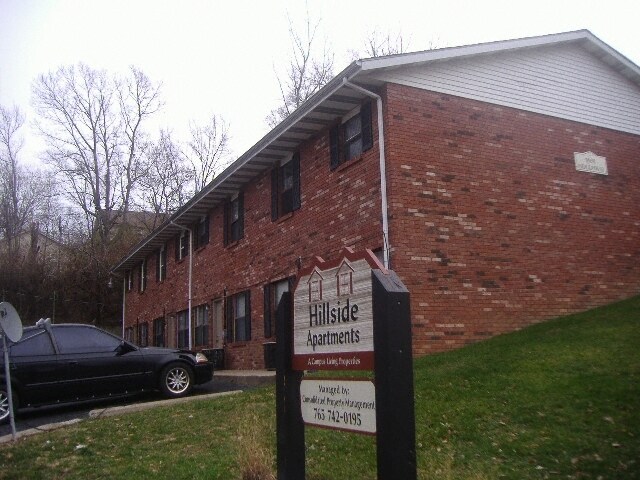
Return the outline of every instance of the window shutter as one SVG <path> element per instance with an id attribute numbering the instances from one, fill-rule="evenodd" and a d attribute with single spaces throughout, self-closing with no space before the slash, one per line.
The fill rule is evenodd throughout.
<path id="1" fill-rule="evenodd" d="M 272 332 L 271 297 L 271 286 L 272 285 L 268 284 L 264 286 L 263 294 L 264 292 L 264 337 L 268 338 L 272 336 Z"/>
<path id="2" fill-rule="evenodd" d="M 272 221 L 278 220 L 279 214 L 278 208 L 279 200 L 278 177 L 279 167 L 277 165 L 271 172 L 271 217 Z"/>
<path id="3" fill-rule="evenodd" d="M 226 336 L 226 343 L 233 343 L 233 326 L 234 320 L 233 297 L 225 297 L 225 313 L 224 324 Z"/>
<path id="4" fill-rule="evenodd" d="M 292 202 L 292 210 L 296 210 L 300 209 L 301 205 L 300 175 L 300 156 L 297 152 L 292 159 L 293 181 L 293 189 L 292 193 L 293 197 Z"/>
<path id="5" fill-rule="evenodd" d="M 330 131 L 330 166 L 331 170 L 332 170 L 338 167 L 340 163 L 340 152 L 339 137 L 339 133 L 340 125 L 333 126 Z"/>
<path id="6" fill-rule="evenodd" d="M 250 295 L 251 291 L 247 289 L 245 296 L 245 340 L 247 341 L 251 340 L 251 306 Z"/>
<path id="7" fill-rule="evenodd" d="M 229 237 L 230 207 L 230 203 L 231 202 L 227 201 L 224 206 L 223 225 L 223 240 L 224 246 L 229 245 Z"/>
<path id="8" fill-rule="evenodd" d="M 244 207 L 243 192 L 240 192 L 238 196 L 238 202 L 239 220 L 238 218 L 239 226 L 239 231 L 238 240 L 244 237 Z"/>
<path id="9" fill-rule="evenodd" d="M 373 146 L 373 137 L 372 120 L 371 116 L 372 112 L 371 105 L 371 101 L 361 106 L 360 117 L 361 115 L 362 141 L 362 150 L 363 152 L 372 148 Z"/>
<path id="10" fill-rule="evenodd" d="M 179 260 L 180 248 L 180 234 L 178 234 L 175 238 L 175 259 L 176 261 Z"/>

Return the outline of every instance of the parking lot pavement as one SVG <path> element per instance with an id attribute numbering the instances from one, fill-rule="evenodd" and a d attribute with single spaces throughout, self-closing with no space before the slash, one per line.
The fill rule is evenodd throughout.
<path id="1" fill-rule="evenodd" d="M 167 400 L 159 393 L 153 392 L 122 398 L 79 403 L 81 404 L 26 409 L 20 412 L 15 420 L 17 437 L 62 427 L 91 417 L 92 411 L 94 417 L 111 415 L 163 405 L 169 402 L 194 400 L 200 396 L 242 391 L 254 386 L 231 381 L 223 377 L 215 378 L 206 384 L 194 387 L 193 392 L 190 396 L 183 399 Z M 0 425 L 0 443 L 10 441 L 12 437 L 9 423 Z"/>

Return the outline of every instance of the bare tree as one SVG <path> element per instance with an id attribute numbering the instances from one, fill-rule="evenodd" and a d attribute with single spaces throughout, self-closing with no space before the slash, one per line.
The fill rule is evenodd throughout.
<path id="1" fill-rule="evenodd" d="M 274 127 L 288 116 L 311 96 L 323 87 L 333 76 L 334 56 L 328 47 L 326 39 L 319 49 L 317 46 L 317 36 L 320 20 L 314 21 L 310 18 L 308 8 L 307 10 L 304 28 L 302 33 L 298 32 L 289 17 L 289 30 L 292 46 L 292 50 L 284 79 L 277 75 L 280 90 L 281 100 L 280 106 L 271 111 L 266 120 L 270 127 Z"/>
<path id="2" fill-rule="evenodd" d="M 111 230 L 121 215 L 125 215 L 129 208 L 132 194 L 144 171 L 139 166 L 143 135 L 143 122 L 160 108 L 159 85 L 154 84 L 140 71 L 132 67 L 129 75 L 123 79 L 108 76 L 105 71 L 95 70 L 83 64 L 76 66 L 61 67 L 56 71 L 38 76 L 33 86 L 34 105 L 39 116 L 38 127 L 47 144 L 46 159 L 64 179 L 68 199 L 82 210 L 92 228 L 92 234 L 97 234 L 102 244 L 106 244 Z"/>
<path id="3" fill-rule="evenodd" d="M 194 188 L 196 192 L 202 189 L 219 173 L 230 163 L 229 152 L 229 142 L 230 138 L 228 126 L 222 118 L 213 114 L 206 125 L 198 125 L 192 121 L 190 125 L 191 138 L 187 143 L 188 157 L 190 158 L 193 170 L 193 174 Z"/>
<path id="4" fill-rule="evenodd" d="M 19 135 L 19 130 L 23 126 L 25 119 L 17 107 L 10 109 L 0 106 L 0 232 L 4 238 L 9 254 L 15 254 L 18 247 L 18 239 L 21 234 L 26 232 L 30 223 L 37 222 L 39 214 L 46 210 L 46 203 L 51 193 L 51 187 L 44 176 L 34 168 L 28 168 L 20 163 L 19 154 L 23 146 L 23 140 Z"/>
<path id="5" fill-rule="evenodd" d="M 156 214 L 164 213 L 169 214 L 173 213 L 193 195 L 194 191 L 192 187 L 195 174 L 193 169 L 189 167 L 180 147 L 172 140 L 170 132 L 161 131 L 159 139 L 155 142 L 147 144 L 145 151 L 147 160 L 145 174 L 141 181 L 141 202 L 142 211 L 150 208 Z"/>

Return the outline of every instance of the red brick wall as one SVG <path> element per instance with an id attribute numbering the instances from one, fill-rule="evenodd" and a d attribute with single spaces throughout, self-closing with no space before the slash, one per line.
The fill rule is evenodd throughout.
<path id="1" fill-rule="evenodd" d="M 247 290 L 251 292 L 252 341 L 231 343 L 225 346 L 225 368 L 244 369 L 263 368 L 264 325 L 263 320 L 263 285 L 296 274 L 298 257 L 302 267 L 308 264 L 312 256 L 334 257 L 345 247 L 378 249 L 382 246 L 377 142 L 358 159 L 350 161 L 332 172 L 330 166 L 328 131 L 303 145 L 301 151 L 301 209 L 275 222 L 271 220 L 270 204 L 271 187 L 269 171 L 244 189 L 245 220 L 244 238 L 235 245 L 225 248 L 223 244 L 223 210 L 222 205 L 210 213 L 210 243 L 196 251 L 193 257 L 193 307 L 221 298 L 224 294 L 231 295 Z M 174 255 L 174 246 L 171 242 L 168 246 L 167 279 L 159 285 L 155 280 L 155 255 L 148 259 L 149 282 L 147 290 L 140 295 L 137 290 L 127 293 L 126 324 L 130 326 L 148 320 L 151 333 L 153 319 L 163 316 L 174 317 L 176 312 L 187 309 L 188 301 L 188 258 L 176 263 Z M 173 327 L 168 329 L 169 345 L 175 346 L 175 322 L 166 322 Z M 378 138 L 374 120 L 374 135 Z"/>
<path id="2" fill-rule="evenodd" d="M 563 314 L 586 309 L 640 293 L 640 137 L 591 126 L 398 85 L 387 85 L 383 91 L 390 222 L 391 266 L 410 289 L 415 355 L 453 348 Z M 374 130 L 375 148 L 331 173 L 329 166 L 328 132 L 309 141 L 300 149 L 302 209 L 273 223 L 270 214 L 270 175 L 268 171 L 244 189 L 245 237 L 235 245 L 225 248 L 222 243 L 222 206 L 211 212 L 209 244 L 193 253 L 193 307 L 247 290 L 251 292 L 252 341 L 226 344 L 226 368 L 263 368 L 263 285 L 296 274 L 298 257 L 304 267 L 315 254 L 331 260 L 346 246 L 376 249 L 382 247 L 377 134 Z M 188 258 L 176 263 L 173 243 L 168 244 L 168 279 L 160 284 L 155 281 L 155 257 L 148 258 L 149 287 L 142 295 L 134 291 L 127 294 L 126 324 L 148 321 L 151 335 L 153 318 L 167 316 L 169 345 L 175 345 L 175 313 L 187 308 Z M 607 158 L 609 176 L 576 172 L 573 153 L 590 151 Z"/>
<path id="3" fill-rule="evenodd" d="M 386 86 L 386 135 L 392 266 L 411 292 L 415 355 L 452 348 L 550 318 L 612 302 L 640 292 L 640 137 L 633 135 L 399 85 Z M 588 151 L 606 157 L 609 176 L 577 172 L 573 153 Z"/>

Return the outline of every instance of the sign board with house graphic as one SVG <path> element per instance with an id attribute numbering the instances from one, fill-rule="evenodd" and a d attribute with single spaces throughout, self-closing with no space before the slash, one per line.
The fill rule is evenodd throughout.
<path id="1" fill-rule="evenodd" d="M 300 273 L 294 292 L 294 322 L 293 368 L 297 370 L 373 370 L 373 353 L 374 352 L 371 269 L 385 270 L 377 258 L 370 250 L 357 254 L 347 248 L 337 261 L 327 262 L 317 257 L 311 266 Z"/>

